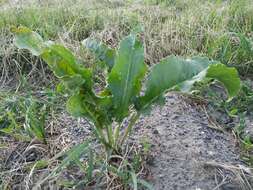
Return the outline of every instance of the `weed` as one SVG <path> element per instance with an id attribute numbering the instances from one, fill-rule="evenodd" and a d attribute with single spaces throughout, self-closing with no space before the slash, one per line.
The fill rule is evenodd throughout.
<path id="1" fill-rule="evenodd" d="M 116 47 L 122 37 L 128 33 L 137 23 L 142 22 L 145 29 L 143 39 L 145 50 L 145 62 L 151 65 L 158 62 L 162 58 L 172 54 L 188 56 L 201 54 L 238 68 L 241 74 L 252 74 L 252 56 L 246 43 L 242 43 L 244 37 L 248 42 L 252 42 L 252 29 L 253 24 L 252 11 L 252 4 L 251 0 L 235 1 L 201 1 L 197 0 L 179 1 L 148 0 L 144 1 L 126 1 L 119 5 L 113 2 L 103 1 L 65 1 L 61 1 L 61 5 L 56 1 L 26 1 L 22 6 L 18 3 L 9 7 L 4 5 L 8 2 L 4 0 L 0 2 L 1 9 L 0 16 L 0 59 L 1 79 L 1 87 L 13 88 L 13 84 L 22 77 L 22 82 L 18 86 L 18 90 L 28 91 L 29 95 L 25 97 L 31 106 L 26 107 L 21 115 L 12 111 L 8 114 L 3 110 L 1 126 L 15 126 L 16 134 L 22 134 L 14 137 L 23 141 L 30 141 L 32 134 L 23 128 L 25 121 L 31 122 L 30 118 L 37 118 L 37 114 L 44 111 L 43 105 L 30 95 L 31 89 L 54 85 L 55 81 L 42 61 L 25 51 L 18 51 L 11 45 L 12 37 L 9 32 L 10 26 L 25 25 L 40 33 L 44 39 L 54 39 L 75 52 L 79 58 L 84 56 L 88 63 L 84 66 L 100 67 L 95 60 L 94 64 L 86 58 L 86 51 L 79 53 L 79 41 L 91 35 L 101 39 L 112 48 Z M 237 117 L 240 112 L 252 112 L 252 94 L 249 88 L 243 85 L 239 95 L 229 102 L 223 101 L 218 103 L 231 117 Z M 96 89 L 96 93 L 101 91 L 106 85 L 104 74 L 111 70 L 105 71 L 103 66 L 102 73 L 96 73 L 93 89 Z M 119 180 L 126 179 L 125 184 L 129 183 L 136 188 L 136 177 L 132 170 Z M 62 184 L 72 188 L 79 182 L 66 180 Z M 149 144 L 143 139 L 144 152 L 149 152 Z M 135 163 L 137 169 L 139 164 L 139 155 L 130 161 Z M 95 58 L 104 65 L 103 60 L 95 51 Z M 146 181 L 140 181 L 137 174 L 137 185 L 146 184 Z M 118 180 L 117 175 L 114 171 L 108 179 L 113 176 Z M 59 91 L 65 88 L 64 84 L 58 86 Z M 44 167 L 39 162 L 36 167 Z M 49 92 L 54 100 L 54 93 Z M 27 87 L 31 82 L 35 85 Z M 21 104 L 16 100 L 17 107 Z M 129 169 L 126 163 L 124 169 Z M 97 72 L 94 67 L 93 73 Z M 1 102 L 5 102 L 5 97 Z M 59 104 L 57 108 L 63 106 Z M 92 180 L 90 176 L 88 181 Z"/>
<path id="2" fill-rule="evenodd" d="M 218 60 L 229 65 L 239 64 L 244 61 L 244 64 L 239 66 L 237 65 L 243 72 L 244 73 L 248 73 L 248 71 L 252 69 L 253 44 L 251 40 L 247 38 L 244 34 L 240 33 L 229 33 L 223 35 L 217 39 L 216 40 L 212 40 L 211 44 L 209 44 L 208 54 Z"/>
<path id="3" fill-rule="evenodd" d="M 85 40 L 83 44 L 96 53 L 99 60 L 104 62 L 108 67 L 106 86 L 103 90 L 97 93 L 93 91 L 92 71 L 77 63 L 76 59 L 72 53 L 64 47 L 53 42 L 44 42 L 41 36 L 27 28 L 21 27 L 12 29 L 16 36 L 15 41 L 16 45 L 21 48 L 30 50 L 34 55 L 39 56 L 47 63 L 56 76 L 62 80 L 62 86 L 72 95 L 67 102 L 67 110 L 76 117 L 86 117 L 94 123 L 94 131 L 97 137 L 109 153 L 112 152 L 119 154 L 122 145 L 132 130 L 135 123 L 142 114 L 149 111 L 155 103 L 161 104 L 164 100 L 163 93 L 170 89 L 175 89 L 187 92 L 195 82 L 207 77 L 216 79 L 223 83 L 227 90 L 230 98 L 236 95 L 240 88 L 240 81 L 236 69 L 227 67 L 219 63 L 207 60 L 207 58 L 197 57 L 185 60 L 183 58 L 172 56 L 167 57 L 153 67 L 149 73 L 146 81 L 145 92 L 141 96 L 142 82 L 147 71 L 147 67 L 144 62 L 144 49 L 142 43 L 139 41 L 136 33 L 132 33 L 121 41 L 118 49 L 109 49 L 103 44 L 99 44 L 95 41 L 89 41 Z M 129 123 L 121 135 L 122 123 L 130 115 Z M 112 125 L 113 121 L 118 125 L 114 128 Z"/>
<path id="4" fill-rule="evenodd" d="M 34 137 L 44 142 L 45 142 L 46 136 L 45 128 L 46 113 L 48 110 L 45 104 L 39 101 L 35 98 L 31 96 L 23 97 L 18 94 L 12 94 L 7 93 L 7 94 L 3 93 L 1 96 L 1 100 L 0 109 L 2 114 L 0 116 L 0 132 L 6 135 L 10 135 L 18 140 L 25 141 L 30 141 Z"/>

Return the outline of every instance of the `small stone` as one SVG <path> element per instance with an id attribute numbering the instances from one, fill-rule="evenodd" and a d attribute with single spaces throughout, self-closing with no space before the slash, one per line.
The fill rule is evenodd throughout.
<path id="1" fill-rule="evenodd" d="M 156 129 L 154 129 L 153 134 L 159 134 L 159 131 Z"/>
<path id="2" fill-rule="evenodd" d="M 147 125 L 146 128 L 149 129 L 152 127 L 149 125 Z"/>

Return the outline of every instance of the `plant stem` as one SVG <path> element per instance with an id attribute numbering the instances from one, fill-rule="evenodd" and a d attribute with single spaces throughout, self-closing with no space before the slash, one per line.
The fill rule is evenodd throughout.
<path id="1" fill-rule="evenodd" d="M 98 138 L 100 141 L 104 146 L 109 146 L 107 144 L 109 143 L 106 142 L 106 138 L 105 140 L 102 130 L 100 128 L 95 126 L 95 133 Z"/>
<path id="2" fill-rule="evenodd" d="M 123 137 L 120 143 L 122 145 L 125 141 L 129 133 L 131 132 L 134 125 L 140 116 L 140 113 L 138 112 L 136 113 L 130 118 L 130 122 L 125 131 L 124 132 L 124 133 Z"/>
<path id="3" fill-rule="evenodd" d="M 113 147 L 111 142 L 110 141 L 109 135 L 108 137 L 108 141 L 107 143 L 104 133 L 103 135 L 102 127 L 103 127 L 99 122 L 94 114 L 85 106 L 84 107 L 85 109 L 92 119 L 94 123 L 95 127 L 94 126 L 95 130 L 95 134 L 98 138 L 101 143 L 105 146 L 106 150 L 110 149 L 114 151 L 116 150 Z M 107 131 L 107 135 L 108 135 L 110 131 Z M 91 98 L 93 98 L 89 93 L 87 94 L 91 96 Z M 107 125 L 106 127 L 108 127 Z"/>
<path id="4" fill-rule="evenodd" d="M 113 147 L 112 144 L 108 143 L 104 137 L 104 135 L 101 129 L 97 127 L 95 127 L 95 131 L 96 135 L 101 143 L 103 144 L 107 152 L 108 151 L 113 151 L 117 154 L 119 154 L 118 150 Z"/>
<path id="5" fill-rule="evenodd" d="M 114 144 L 115 142 L 114 146 L 117 150 L 118 144 L 117 145 L 120 131 L 121 126 L 119 123 L 119 126 L 118 124 L 114 130 L 114 135 L 113 133 L 114 137 Z"/>
<path id="6" fill-rule="evenodd" d="M 114 140 L 112 132 L 112 127 L 109 125 L 106 126 L 106 131 L 109 144 L 112 146 L 114 145 Z"/>

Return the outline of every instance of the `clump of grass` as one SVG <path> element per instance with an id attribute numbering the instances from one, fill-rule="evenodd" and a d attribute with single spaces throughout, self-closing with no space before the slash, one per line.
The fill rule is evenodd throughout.
<path id="1" fill-rule="evenodd" d="M 37 99 L 31 95 L 27 95 L 23 96 L 19 93 L 13 94 L 2 92 L 0 96 L 1 101 L 0 106 L 0 134 L 6 136 L 4 135 L 10 136 L 19 141 L 31 141 L 34 137 L 43 142 L 46 143 L 46 133 L 45 129 L 46 113 L 48 110 L 45 103 Z"/>

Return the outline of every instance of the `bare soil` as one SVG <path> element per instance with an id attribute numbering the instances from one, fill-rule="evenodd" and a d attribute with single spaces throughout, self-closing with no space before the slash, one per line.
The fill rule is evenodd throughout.
<path id="1" fill-rule="evenodd" d="M 135 134 L 132 140 L 137 142 L 145 137 L 151 142 L 151 150 L 152 156 L 148 163 L 151 171 L 152 181 L 156 190 L 185 190 L 210 190 L 214 189 L 229 190 L 252 189 L 253 183 L 241 176 L 247 176 L 247 171 L 240 159 L 236 144 L 236 140 L 231 132 L 226 132 L 222 130 L 212 128 L 206 113 L 201 105 L 197 105 L 190 100 L 177 94 L 169 94 L 166 98 L 166 104 L 163 108 L 156 107 L 149 116 L 143 117 L 136 127 L 134 132 Z"/>

